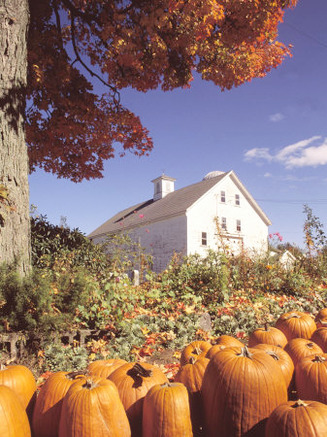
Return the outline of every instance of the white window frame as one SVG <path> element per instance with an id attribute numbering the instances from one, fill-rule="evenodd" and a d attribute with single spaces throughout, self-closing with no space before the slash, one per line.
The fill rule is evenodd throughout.
<path id="1" fill-rule="evenodd" d="M 226 193 L 225 191 L 221 191 L 220 194 L 220 199 L 221 203 L 226 203 Z"/>
<path id="2" fill-rule="evenodd" d="M 237 232 L 241 232 L 242 228 L 241 220 L 239 219 L 237 219 L 236 222 L 236 228 Z"/>
<path id="3" fill-rule="evenodd" d="M 221 229 L 227 231 L 227 221 L 226 217 L 222 217 L 221 220 Z"/>
<path id="4" fill-rule="evenodd" d="M 236 206 L 240 206 L 240 195 L 239 194 L 235 194 L 235 204 Z"/>

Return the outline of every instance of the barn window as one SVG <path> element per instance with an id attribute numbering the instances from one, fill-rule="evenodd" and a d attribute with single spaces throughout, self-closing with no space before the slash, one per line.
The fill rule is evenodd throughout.
<path id="1" fill-rule="evenodd" d="M 207 234 L 206 232 L 202 232 L 201 242 L 202 246 L 207 246 Z"/>

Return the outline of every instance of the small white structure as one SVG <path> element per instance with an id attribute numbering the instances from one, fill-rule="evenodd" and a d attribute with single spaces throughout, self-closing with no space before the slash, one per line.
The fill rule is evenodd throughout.
<path id="1" fill-rule="evenodd" d="M 270 252 L 270 256 L 278 261 L 283 268 L 287 269 L 291 269 L 294 265 L 296 263 L 297 259 L 289 250 L 286 250 L 282 251 L 272 251 Z"/>
<path id="2" fill-rule="evenodd" d="M 233 171 L 226 172 L 216 171 L 206 175 L 202 181 L 177 190 L 173 187 L 176 179 L 163 175 L 153 180 L 154 186 L 154 194 L 152 199 L 146 201 L 121 211 L 92 232 L 88 237 L 96 243 L 103 242 L 107 235 L 122 232 L 128 233 L 134 240 L 139 242 L 153 258 L 153 270 L 157 272 L 164 270 L 175 252 L 186 256 L 195 253 L 205 255 L 210 247 L 215 250 L 220 247 L 232 253 L 236 254 L 243 250 L 249 252 L 262 253 L 268 250 L 268 227 L 271 222 L 241 182 Z"/>

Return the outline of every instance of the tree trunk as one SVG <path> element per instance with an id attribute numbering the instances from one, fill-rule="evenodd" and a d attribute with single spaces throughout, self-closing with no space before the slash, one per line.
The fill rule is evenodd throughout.
<path id="1" fill-rule="evenodd" d="M 11 263 L 17 261 L 20 272 L 24 274 L 30 270 L 30 224 L 29 209 L 28 162 L 27 147 L 25 139 L 24 123 L 25 113 L 25 95 L 27 76 L 27 37 L 29 18 L 29 11 L 28 0 L 0 0 L 0 263 L 4 262 Z"/>

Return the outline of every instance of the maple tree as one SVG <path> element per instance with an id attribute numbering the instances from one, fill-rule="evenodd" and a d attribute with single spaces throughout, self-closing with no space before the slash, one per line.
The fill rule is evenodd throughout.
<path id="1" fill-rule="evenodd" d="M 286 9 L 296 5 L 297 0 L 116 0 L 109 1 L 103 0 L 0 0 L 0 20 L 2 32 L 0 39 L 0 65 L 10 60 L 12 66 L 22 65 L 21 76 L 12 80 L 3 87 L 11 97 L 10 102 L 0 106 L 10 132 L 19 117 L 25 117 L 25 133 L 18 134 L 21 141 L 25 134 L 31 171 L 38 167 L 76 182 L 86 179 L 101 177 L 105 160 L 129 151 L 140 156 L 148 154 L 154 146 L 148 131 L 137 116 L 122 105 L 119 91 L 129 86 L 143 92 L 160 87 L 165 91 L 181 87 L 189 87 L 194 75 L 198 74 L 205 80 L 211 81 L 223 90 L 237 86 L 256 77 L 262 77 L 290 54 L 290 48 L 277 41 L 278 26 Z M 12 214 L 16 206 L 6 171 L 0 178 L 0 182 L 11 192 Z M 27 46 L 18 60 L 8 48 L 12 47 Z M 22 37 L 15 41 L 8 33 L 19 26 Z M 104 89 L 105 93 L 96 93 L 94 86 L 95 78 Z M 21 145 L 21 160 L 27 155 Z M 1 141 L 8 144 L 8 138 L 3 137 Z M 15 105 L 19 110 L 14 114 L 12 110 Z M 27 71 L 24 66 L 26 51 Z"/>

